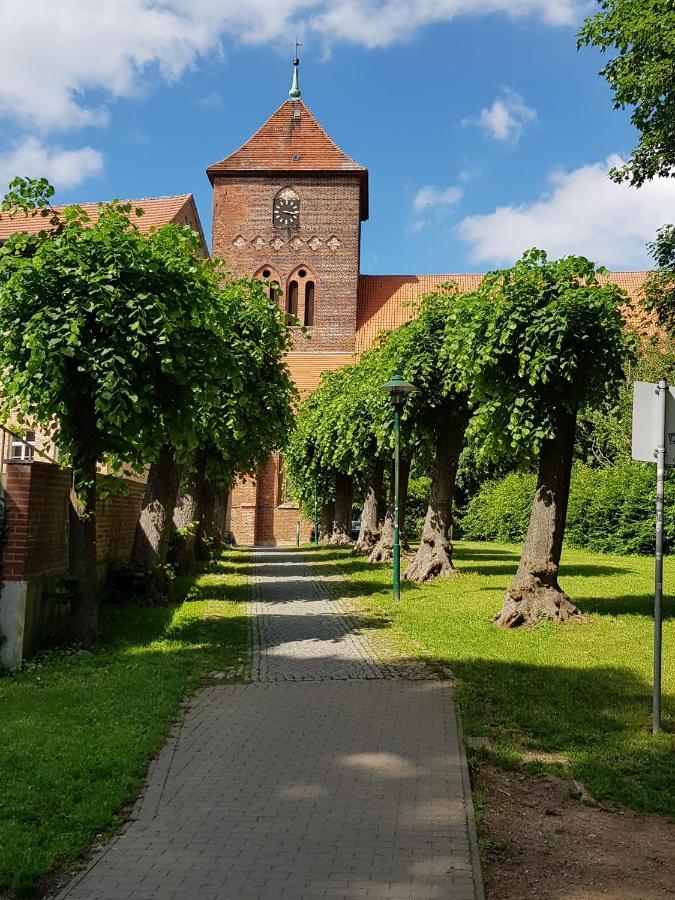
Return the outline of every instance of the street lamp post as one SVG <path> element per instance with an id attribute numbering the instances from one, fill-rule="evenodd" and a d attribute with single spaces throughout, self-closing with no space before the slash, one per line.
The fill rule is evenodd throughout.
<path id="1" fill-rule="evenodd" d="M 394 410 L 394 536 L 393 559 L 393 598 L 396 603 L 400 600 L 400 539 L 399 506 L 400 471 L 400 417 L 407 395 L 418 389 L 412 384 L 404 380 L 400 374 L 394 374 L 389 381 L 380 387 L 388 393 Z"/>

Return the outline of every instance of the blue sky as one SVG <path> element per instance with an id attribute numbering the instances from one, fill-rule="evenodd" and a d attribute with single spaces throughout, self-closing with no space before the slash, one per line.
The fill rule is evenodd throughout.
<path id="1" fill-rule="evenodd" d="M 613 110 L 608 86 L 597 74 L 602 59 L 594 51 L 575 51 L 578 24 L 595 5 L 566 0 L 362 0 L 289 0 L 282 11 L 277 0 L 249 0 L 245 13 L 231 0 L 75 0 L 0 0 L 0 131 L 0 182 L 16 174 L 49 175 L 62 202 L 194 192 L 206 233 L 210 232 L 211 192 L 204 168 L 238 148 L 288 95 L 295 33 L 302 35 L 301 87 L 304 99 L 332 138 L 370 171 L 370 218 L 363 230 L 362 270 L 374 273 L 476 272 L 509 263 L 533 243 L 555 254 L 581 252 L 614 269 L 638 269 L 648 264 L 645 244 L 675 208 L 675 184 L 657 181 L 639 191 L 610 183 L 605 174 L 614 156 L 625 156 L 636 139 L 627 113 Z"/>

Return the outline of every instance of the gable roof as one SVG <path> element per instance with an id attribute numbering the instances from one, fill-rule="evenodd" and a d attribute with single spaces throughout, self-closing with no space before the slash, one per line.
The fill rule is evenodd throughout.
<path id="1" fill-rule="evenodd" d="M 132 220 L 141 232 L 147 232 L 152 228 L 171 223 L 189 225 L 197 232 L 206 254 L 208 251 L 195 202 L 192 194 L 136 199 L 120 201 L 131 204 L 135 208 L 142 208 L 145 214 L 139 218 L 132 214 Z M 0 243 L 15 233 L 37 233 L 46 228 L 47 220 L 38 214 L 10 216 L 6 213 L 0 213 Z M 98 203 L 78 203 L 95 223 L 98 217 Z M 58 212 L 66 208 L 64 205 L 58 205 L 53 208 Z"/>
<path id="2" fill-rule="evenodd" d="M 321 173 L 357 175 L 361 178 L 362 188 L 361 210 L 363 219 L 368 218 L 368 171 L 339 148 L 323 129 L 304 102 L 299 99 L 288 99 L 276 110 L 253 136 L 236 151 L 224 159 L 208 167 L 206 171 L 212 184 L 215 176 L 242 175 L 252 175 L 272 172 L 295 173 Z"/>
<path id="3" fill-rule="evenodd" d="M 393 330 L 413 317 L 415 310 L 415 302 L 447 282 L 454 282 L 462 293 L 476 290 L 483 278 L 483 274 L 442 274 L 438 275 L 360 275 L 359 286 L 356 343 L 356 352 L 361 353 L 368 349 L 380 332 Z M 599 277 L 600 281 L 618 284 L 636 304 L 642 304 L 642 286 L 649 272 L 615 272 Z M 624 314 L 631 327 L 638 331 L 652 332 L 655 328 L 654 319 L 640 306 L 634 309 L 626 309 Z"/>

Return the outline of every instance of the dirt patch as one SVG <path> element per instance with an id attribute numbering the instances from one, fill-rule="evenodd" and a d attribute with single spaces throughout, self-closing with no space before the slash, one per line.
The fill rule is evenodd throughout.
<path id="1" fill-rule="evenodd" d="M 675 825 L 664 817 L 653 815 L 644 817 L 603 804 L 591 808 L 573 796 L 574 784 L 553 776 L 537 777 L 517 772 L 507 772 L 482 763 L 474 781 L 479 798 L 479 829 L 484 880 L 487 900 L 637 900 L 661 900 L 675 896 Z"/>

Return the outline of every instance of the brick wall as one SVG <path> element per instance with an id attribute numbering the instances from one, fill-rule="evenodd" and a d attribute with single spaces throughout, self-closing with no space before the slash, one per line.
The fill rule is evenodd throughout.
<path id="1" fill-rule="evenodd" d="M 253 276 L 264 266 L 271 267 L 285 294 L 289 277 L 300 267 L 304 267 L 316 278 L 314 323 L 306 339 L 298 332 L 294 335 L 296 351 L 353 351 L 356 326 L 360 244 L 360 204 L 361 184 L 359 175 L 278 175 L 218 176 L 214 179 L 213 254 L 224 259 L 235 274 Z M 277 192 L 284 187 L 291 187 L 300 197 L 300 228 L 275 228 L 272 221 L 272 205 Z M 299 312 L 302 317 L 304 299 L 300 297 Z"/>
<path id="2" fill-rule="evenodd" d="M 5 512 L 5 534 L 0 565 L 0 577 L 7 581 L 27 581 L 35 578 L 62 575 L 68 571 L 68 513 L 71 479 L 70 472 L 48 463 L 8 461 L 6 469 Z M 124 479 L 126 493 L 115 493 L 97 505 L 97 559 L 100 563 L 116 560 L 129 560 L 144 489 L 143 483 Z"/>
<path id="3" fill-rule="evenodd" d="M 235 543 L 239 545 L 265 544 L 272 545 L 291 544 L 295 542 L 297 522 L 300 516 L 301 528 L 300 542 L 309 542 L 312 523 L 301 515 L 297 504 L 284 502 L 279 492 L 280 481 L 279 468 L 279 457 L 275 454 L 258 474 L 257 478 L 238 482 L 232 491 L 230 510 L 230 530 Z"/>
<path id="4" fill-rule="evenodd" d="M 71 478 L 70 473 L 50 464 L 37 462 L 8 462 L 6 467 L 5 518 L 5 535 L 2 550 L 1 574 L 4 580 L 17 581 L 27 580 L 31 577 L 57 575 L 67 570 L 68 555 L 67 530 L 68 502 Z"/>

